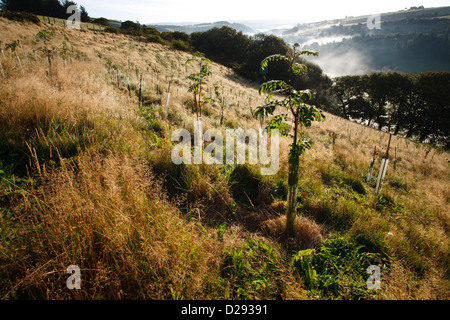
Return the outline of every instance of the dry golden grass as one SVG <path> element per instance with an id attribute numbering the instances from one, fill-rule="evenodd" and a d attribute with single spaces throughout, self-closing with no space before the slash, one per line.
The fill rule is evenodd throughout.
<path id="1" fill-rule="evenodd" d="M 13 286 L 5 289 L 3 298 L 19 298 L 24 291 L 29 292 L 35 298 L 41 297 L 48 298 L 116 299 L 138 297 L 143 299 L 172 298 L 205 298 L 209 293 L 204 291 L 206 278 L 217 270 L 221 259 L 216 253 L 219 246 L 217 242 L 201 233 L 196 226 L 181 219 L 176 208 L 164 197 L 160 182 L 154 179 L 147 165 L 123 156 L 86 154 L 78 162 L 76 169 L 63 163 L 60 169 L 41 173 L 42 185 L 27 196 L 24 202 L 16 208 L 19 221 L 19 231 L 24 242 L 13 251 L 7 250 L 4 262 Z M 72 293 L 65 288 L 64 271 L 71 264 L 81 265 L 83 272 L 83 290 Z M 25 252 L 31 248 L 35 257 L 29 257 Z M 35 199 L 39 199 L 38 206 L 31 204 Z M 36 232 L 39 236 L 34 238 L 31 233 Z"/>
<path id="2" fill-rule="evenodd" d="M 65 299 L 71 298 L 100 299 L 154 298 L 159 299 L 228 299 L 235 283 L 221 277 L 225 249 L 240 248 L 248 236 L 270 243 L 282 257 L 284 250 L 277 246 L 284 223 L 282 205 L 240 209 L 237 216 L 231 215 L 233 198 L 223 167 L 205 165 L 186 167 L 179 173 L 170 162 L 170 136 L 174 129 L 185 128 L 192 132 L 195 116 L 182 103 L 189 98 L 187 75 L 194 70 L 193 65 L 183 66 L 191 54 L 172 50 L 158 44 L 140 43 L 126 36 L 81 30 L 70 30 L 44 23 L 41 27 L 29 24 L 19 24 L 0 17 L 0 40 L 6 43 L 20 39 L 22 46 L 16 50 L 25 72 L 21 74 L 16 58 L 8 50 L 0 59 L 4 72 L 0 86 L 0 146 L 22 153 L 28 165 L 31 182 L 19 185 L 15 176 L 0 183 L 0 223 L 2 234 L 0 245 L 0 273 L 4 275 L 0 295 L 4 299 L 24 298 Z M 387 134 L 326 114 L 327 120 L 304 130 L 315 142 L 314 147 L 302 156 L 300 186 L 305 201 L 297 225 L 297 247 L 317 247 L 327 237 L 338 235 L 362 235 L 374 241 L 381 241 L 389 248 L 390 265 L 386 267 L 382 299 L 448 299 L 449 233 L 449 184 L 448 155 L 399 137 L 392 138 L 388 172 L 382 195 L 387 204 L 378 202 L 370 183 L 363 183 L 368 195 L 355 194 L 340 186 L 338 178 L 345 175 L 364 182 L 374 148 L 379 152 L 374 172 L 375 177 L 389 139 Z M 260 123 L 252 118 L 250 109 L 265 102 L 257 86 L 238 77 L 229 69 L 213 62 L 213 77 L 206 91 L 213 93 L 213 83 L 221 82 L 226 103 L 225 126 L 259 129 Z M 286 258 L 276 261 L 283 274 L 277 280 L 283 288 L 280 294 L 285 299 L 307 299 L 301 279 L 290 273 Z M 52 30 L 54 35 L 49 44 L 60 48 L 65 41 L 70 50 L 67 60 L 55 54 L 51 71 L 39 48 L 43 44 L 34 37 L 40 29 Z M 156 130 L 150 128 L 139 107 L 136 94 L 127 90 L 128 80 L 133 90 L 138 88 L 141 73 L 144 96 L 161 101 L 151 108 Z M 65 287 L 66 269 L 71 263 L 82 266 L 83 291 L 70 291 Z M 220 109 L 210 104 L 203 120 L 205 129 L 219 127 Z M 281 139 L 279 179 L 286 177 L 290 139 Z M 162 187 L 164 175 L 183 183 L 179 198 Z M 240 220 L 242 211 L 254 223 L 250 232 Z M 171 74 L 171 98 L 167 115 L 164 108 Z M 228 224 L 221 240 L 217 234 L 218 223 Z M 118 89 L 115 70 L 120 70 L 122 86 Z M 330 133 L 337 135 L 334 146 Z M 341 230 L 332 225 L 338 221 Z"/>
<path id="3" fill-rule="evenodd" d="M 319 247 L 323 240 L 325 239 L 326 231 L 313 220 L 306 217 L 296 217 L 296 227 L 294 239 L 290 239 L 291 243 L 293 240 L 295 247 L 302 250 Z M 263 224 L 262 229 L 266 232 L 268 236 L 278 240 L 276 241 L 287 241 L 284 239 L 286 232 L 285 217 L 279 217 L 274 219 L 266 220 Z"/>

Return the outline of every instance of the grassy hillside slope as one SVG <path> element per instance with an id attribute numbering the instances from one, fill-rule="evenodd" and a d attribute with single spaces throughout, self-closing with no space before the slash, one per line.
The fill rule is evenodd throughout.
<path id="1" fill-rule="evenodd" d="M 449 299 L 449 154 L 393 136 L 391 144 L 391 160 L 382 194 L 377 198 L 374 191 L 374 181 L 365 182 L 374 148 L 378 150 L 375 168 L 377 172 L 388 141 L 386 134 L 327 114 L 327 120 L 305 130 L 316 144 L 302 157 L 296 239 L 283 239 L 284 206 L 287 186 L 288 140 L 281 140 L 280 171 L 276 176 L 263 177 L 256 166 L 173 165 L 170 157 L 172 132 L 181 127 L 193 132 L 194 116 L 182 103 L 189 98 L 187 75 L 194 70 L 192 65 L 185 68 L 184 63 L 191 55 L 156 44 L 140 43 L 126 36 L 87 30 L 69 30 L 60 25 L 44 24 L 40 26 L 12 22 L 0 17 L 1 45 L 21 40 L 15 52 L 4 49 L 1 54 L 0 117 L 0 299 L 257 299 Z M 259 128 L 260 123 L 252 118 L 251 109 L 264 102 L 255 85 L 237 76 L 228 68 L 212 63 L 214 73 L 207 91 L 213 91 L 213 82 L 220 82 L 227 105 L 223 126 L 219 125 L 220 107 L 209 105 L 204 110 L 204 128 Z M 81 269 L 81 290 L 68 290 L 66 268 L 77 264 Z M 381 290 L 367 290 L 368 265 L 381 267 Z M 47 40 L 35 36 L 44 29 L 49 31 Z M 169 81 L 171 97 L 167 112 L 165 108 Z M 138 101 L 141 73 L 143 107 Z M 43 49 L 60 48 L 48 57 Z"/>

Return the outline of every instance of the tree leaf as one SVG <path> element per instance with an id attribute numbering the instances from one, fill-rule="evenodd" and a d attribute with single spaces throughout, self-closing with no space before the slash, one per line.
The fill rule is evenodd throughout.
<path id="1" fill-rule="evenodd" d="M 307 66 L 303 64 L 295 63 L 294 63 L 291 68 L 293 73 L 295 74 L 299 74 L 303 72 L 307 71 Z"/>
<path id="2" fill-rule="evenodd" d="M 283 55 L 277 54 L 266 57 L 261 63 L 261 69 L 264 70 L 268 67 L 268 63 L 274 61 L 284 61 L 287 63 L 289 63 L 289 58 Z"/>
<path id="3" fill-rule="evenodd" d="M 291 88 L 287 83 L 281 80 L 274 80 L 263 83 L 260 87 L 259 92 L 260 94 L 265 93 L 272 93 L 276 91 L 284 91 L 289 88 Z"/>

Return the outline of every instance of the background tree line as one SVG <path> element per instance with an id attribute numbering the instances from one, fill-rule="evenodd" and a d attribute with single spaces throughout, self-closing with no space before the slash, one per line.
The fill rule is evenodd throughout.
<path id="1" fill-rule="evenodd" d="M 62 2 L 58 0 L 0 0 L 0 9 L 5 10 L 20 12 L 28 12 L 36 15 L 40 15 L 63 19 L 67 19 L 73 13 L 67 14 L 67 8 L 73 5 L 77 5 L 75 2 L 66 0 Z M 90 18 L 86 10 L 83 6 L 78 6 L 81 14 L 81 22 L 90 22 Z"/>
<path id="2" fill-rule="evenodd" d="M 335 78 L 331 91 L 336 103 L 337 109 L 331 111 L 348 119 L 355 120 L 377 128 L 383 130 L 436 145 L 443 145 L 447 150 L 450 146 L 449 130 L 450 126 L 450 72 L 427 72 L 416 74 L 402 74 L 395 72 L 389 73 L 374 73 L 370 75 L 356 76 L 344 76 Z"/>

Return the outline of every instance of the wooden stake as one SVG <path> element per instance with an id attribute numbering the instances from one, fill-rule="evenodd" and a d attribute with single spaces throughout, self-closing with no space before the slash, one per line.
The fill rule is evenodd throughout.
<path id="1" fill-rule="evenodd" d="M 371 180 L 373 172 L 373 170 L 376 160 L 376 145 L 374 148 L 374 151 L 372 159 L 370 165 L 368 174 L 367 178 L 367 182 L 369 182 Z"/>
<path id="2" fill-rule="evenodd" d="M 394 171 L 396 171 L 397 156 L 397 147 L 395 147 L 395 151 L 394 164 Z"/>
<path id="3" fill-rule="evenodd" d="M 142 73 L 140 76 L 140 80 L 139 95 L 139 107 L 141 107 L 142 99 Z"/>
<path id="4" fill-rule="evenodd" d="M 391 142 L 392 134 L 390 134 L 389 139 L 388 145 L 387 147 L 386 154 L 385 158 L 388 159 L 389 157 L 389 151 Z"/>

